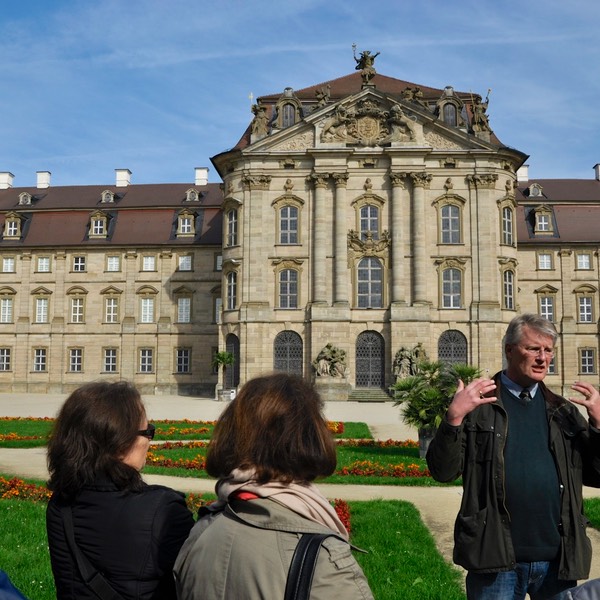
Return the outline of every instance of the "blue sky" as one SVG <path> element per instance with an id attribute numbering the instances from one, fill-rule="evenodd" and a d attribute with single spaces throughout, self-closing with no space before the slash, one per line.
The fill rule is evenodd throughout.
<path id="1" fill-rule="evenodd" d="M 503 143 L 529 154 L 530 178 L 593 178 L 593 166 L 600 161 L 600 35 L 600 3 L 596 0 L 464 0 L 452 2 L 445 0 L 302 0 L 3 0 L 0 35 L 0 170 L 15 174 L 14 186 L 35 185 L 37 171 L 52 171 L 52 185 L 113 183 L 116 168 L 130 168 L 133 183 L 193 182 L 194 167 L 210 166 L 209 181 L 220 181 L 208 158 L 234 146 L 252 118 L 249 97 L 277 93 L 288 87 L 299 89 L 355 72 L 351 46 L 380 53 L 375 66 L 379 73 L 427 86 L 486 94 L 491 87 L 488 112 L 492 128 Z"/>

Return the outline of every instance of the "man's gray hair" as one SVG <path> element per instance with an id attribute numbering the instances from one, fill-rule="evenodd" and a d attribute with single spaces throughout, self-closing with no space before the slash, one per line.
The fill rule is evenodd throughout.
<path id="1" fill-rule="evenodd" d="M 514 318 L 509 324 L 504 339 L 504 343 L 512 345 L 520 343 L 523 327 L 526 326 L 533 330 L 537 333 L 551 338 L 554 346 L 558 337 L 558 333 L 553 323 L 547 319 L 539 315 L 530 313 L 524 313 Z"/>

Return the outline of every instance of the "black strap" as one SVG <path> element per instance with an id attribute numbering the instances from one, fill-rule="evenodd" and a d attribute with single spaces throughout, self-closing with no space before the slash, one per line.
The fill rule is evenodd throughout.
<path id="1" fill-rule="evenodd" d="M 334 535 L 325 533 L 323 534 L 303 534 L 295 549 L 287 579 L 284 600 L 307 600 L 309 599 L 316 562 L 323 540 Z"/>
<path id="2" fill-rule="evenodd" d="M 104 577 L 90 562 L 77 545 L 75 540 L 71 506 L 62 506 L 61 510 L 63 517 L 64 527 L 68 544 L 77 564 L 81 576 L 85 584 L 102 600 L 125 600 L 120 594 L 116 592 Z"/>

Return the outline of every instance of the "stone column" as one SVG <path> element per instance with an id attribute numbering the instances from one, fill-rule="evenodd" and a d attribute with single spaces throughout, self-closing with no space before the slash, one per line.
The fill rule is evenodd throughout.
<path id="1" fill-rule="evenodd" d="M 425 232 L 426 228 L 425 189 L 428 189 L 433 175 L 423 172 L 410 174 L 413 185 L 412 204 L 411 210 L 412 220 L 411 240 L 412 258 L 412 303 L 423 304 L 428 302 L 427 293 L 427 271 L 428 273 L 426 238 Z"/>
<path id="2" fill-rule="evenodd" d="M 346 189 L 348 178 L 348 173 L 332 173 L 335 184 L 334 242 L 335 246 L 334 251 L 334 304 L 341 304 L 348 305 L 348 281 L 347 281 L 349 270 L 347 266 L 347 248 L 346 213 Z"/>
<path id="3" fill-rule="evenodd" d="M 312 257 L 312 295 L 311 302 L 315 304 L 327 304 L 326 292 L 327 288 L 326 283 L 326 252 L 328 240 L 327 229 L 328 224 L 327 219 L 327 210 L 325 194 L 329 177 L 329 173 L 315 173 L 310 176 L 313 182 L 315 190 L 314 197 L 314 217 Z"/>
<path id="4" fill-rule="evenodd" d="M 405 262 L 403 259 L 404 254 L 403 215 L 409 214 L 408 198 L 405 192 L 406 188 L 405 181 L 408 173 L 390 173 L 390 177 L 392 185 L 391 220 L 391 250 L 392 254 L 391 267 L 391 300 L 392 304 L 400 302 L 407 302 L 406 291 L 409 286 L 403 285 L 405 278 Z"/>

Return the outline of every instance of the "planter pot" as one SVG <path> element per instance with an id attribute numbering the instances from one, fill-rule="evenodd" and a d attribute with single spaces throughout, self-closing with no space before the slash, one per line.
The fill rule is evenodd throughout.
<path id="1" fill-rule="evenodd" d="M 218 400 L 221 401 L 228 401 L 232 400 L 235 396 L 235 390 L 233 389 L 220 389 L 217 394 L 218 396 Z"/>
<path id="2" fill-rule="evenodd" d="M 427 450 L 431 441 L 435 435 L 437 429 L 431 428 L 418 429 L 419 453 L 420 458 L 425 458 L 426 456 Z"/>

